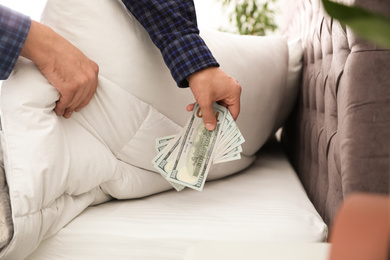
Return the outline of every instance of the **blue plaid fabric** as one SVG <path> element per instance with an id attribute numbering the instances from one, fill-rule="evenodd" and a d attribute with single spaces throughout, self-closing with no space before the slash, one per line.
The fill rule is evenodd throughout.
<path id="1" fill-rule="evenodd" d="M 12 10 L 4 6 L 0 5 L 0 80 L 4 80 L 7 79 L 15 65 L 16 61 L 19 56 L 25 41 L 30 28 L 31 23 L 31 19 L 28 17 Z"/>
<path id="2" fill-rule="evenodd" d="M 142 0 L 122 0 L 126 7 L 148 32 L 152 40 L 161 52 L 165 62 L 170 70 L 173 77 L 179 87 L 188 87 L 187 77 L 196 72 L 209 67 L 214 67 L 219 65 L 208 48 L 203 40 L 199 35 L 199 31 L 197 27 L 195 8 L 192 0 Z"/>

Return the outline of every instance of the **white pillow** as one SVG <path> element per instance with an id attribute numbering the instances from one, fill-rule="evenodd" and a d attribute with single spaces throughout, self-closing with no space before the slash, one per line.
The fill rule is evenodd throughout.
<path id="1" fill-rule="evenodd" d="M 283 100 L 282 105 L 278 114 L 275 125 L 275 131 L 282 126 L 290 114 L 294 106 L 298 96 L 299 89 L 299 85 L 301 80 L 301 76 L 303 57 L 303 49 L 301 40 L 298 38 L 288 42 L 289 56 L 289 61 L 287 78 L 286 87 Z"/>
<path id="2" fill-rule="evenodd" d="M 185 110 L 186 105 L 194 101 L 190 89 L 181 89 L 177 87 L 164 63 L 159 51 L 154 45 L 144 29 L 127 11 L 121 1 L 100 0 L 96 1 L 63 1 L 49 0 L 41 20 L 50 26 L 77 46 L 89 57 L 100 65 L 100 74 L 123 88 L 127 89 L 131 94 L 152 105 L 179 125 L 183 126 L 187 120 L 189 115 Z M 281 37 L 267 37 L 241 36 L 200 28 L 201 35 L 224 70 L 238 80 L 242 86 L 242 111 L 237 122 L 240 129 L 247 141 L 244 145 L 244 155 L 251 156 L 260 148 L 273 128 L 282 103 L 287 75 L 288 59 L 288 51 L 286 40 Z"/>

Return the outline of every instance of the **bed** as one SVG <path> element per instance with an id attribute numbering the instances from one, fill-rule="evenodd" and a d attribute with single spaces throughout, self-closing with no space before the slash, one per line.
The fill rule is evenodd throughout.
<path id="1" fill-rule="evenodd" d="M 339 204 L 348 193 L 357 190 L 346 177 L 335 180 L 326 178 L 328 171 L 317 167 L 320 152 L 316 149 L 317 140 L 342 140 L 337 131 L 329 131 L 330 136 L 311 134 L 312 138 L 307 138 L 307 127 L 313 131 L 317 113 L 304 111 L 308 83 L 308 47 L 312 39 L 298 29 L 305 14 L 317 18 L 322 11 L 317 1 L 297 1 L 290 4 L 302 12 L 291 12 L 301 18 L 288 16 L 287 24 L 295 25 L 285 31 L 289 41 L 284 37 L 259 37 L 235 36 L 201 28 L 201 34 L 224 69 L 240 81 L 243 87 L 242 111 L 237 123 L 245 138 L 241 160 L 218 165 L 211 169 L 203 191 L 187 190 L 177 192 L 154 171 L 150 162 L 154 155 L 154 138 L 179 132 L 189 114 L 177 113 L 192 100 L 191 94 L 176 89 L 160 55 L 138 23 L 127 13 L 119 1 L 99 0 L 71 1 L 49 0 L 41 19 L 76 45 L 100 65 L 99 87 L 96 97 L 87 107 L 68 120 L 56 117 L 52 110 L 58 95 L 28 61 L 20 59 L 11 78 L 2 88 L 2 128 L 1 137 L 5 172 L 0 175 L 1 196 L 0 219 L 1 228 L 0 258 L 8 259 L 183 259 L 188 249 L 198 244 L 210 242 L 245 243 L 280 242 L 317 243 L 326 241 L 329 225 Z M 377 156 L 375 176 L 368 181 L 363 173 L 356 176 L 356 182 L 364 182 L 367 186 L 358 189 L 386 193 L 388 189 L 389 113 L 384 113 L 377 116 L 381 142 L 372 144 L 382 154 Z M 334 153 L 328 163 L 341 171 L 329 170 L 329 176 L 337 174 L 343 176 L 344 168 L 356 163 L 341 161 L 350 151 L 338 150 L 336 143 L 330 142 L 329 150 Z M 380 95 L 381 99 L 372 104 L 382 104 L 381 111 L 387 109 L 388 96 Z M 283 125 L 282 143 L 273 135 Z M 113 21 L 100 19 L 105 15 L 116 17 Z M 340 128 L 345 135 L 350 130 Z M 341 148 L 350 147 L 342 142 Z"/>

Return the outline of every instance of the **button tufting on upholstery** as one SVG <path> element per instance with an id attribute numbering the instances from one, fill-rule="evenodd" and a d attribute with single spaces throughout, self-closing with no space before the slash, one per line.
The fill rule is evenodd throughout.
<path id="1" fill-rule="evenodd" d="M 354 191 L 373 191 L 381 193 L 389 193 L 390 154 L 390 82 L 390 51 L 363 40 L 355 35 L 350 29 L 327 16 L 319 0 L 299 0 L 286 4 L 284 33 L 293 39 L 298 36 L 303 39 L 304 54 L 301 91 L 296 109 L 284 127 L 283 140 L 287 152 L 309 196 L 326 223 L 330 224 L 339 205 L 348 194 Z M 357 5 L 390 16 L 390 2 L 381 0 L 341 0 L 341 2 L 351 5 Z"/>

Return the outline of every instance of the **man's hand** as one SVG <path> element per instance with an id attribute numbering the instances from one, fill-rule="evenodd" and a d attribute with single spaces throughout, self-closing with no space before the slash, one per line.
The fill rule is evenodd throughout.
<path id="1" fill-rule="evenodd" d="M 215 67 L 211 67 L 192 74 L 192 75 L 187 78 L 191 90 L 195 98 L 201 109 L 205 125 L 208 130 L 214 130 L 216 126 L 216 119 L 214 114 L 213 105 L 214 102 L 226 107 L 230 112 L 235 121 L 240 113 L 240 103 L 241 87 L 238 81 L 226 74 L 222 69 Z M 192 103 L 187 106 L 187 111 L 192 111 L 194 106 Z"/>
<path id="2" fill-rule="evenodd" d="M 37 66 L 42 73 L 54 87 L 58 90 L 61 95 L 54 110 L 57 115 L 68 118 L 72 115 L 73 111 L 78 111 L 87 105 L 92 98 L 97 88 L 98 78 L 98 73 L 99 69 L 97 64 L 88 58 L 78 49 L 68 41 L 46 26 L 37 22 L 32 21 L 30 30 L 25 43 L 21 52 L 21 56 L 32 60 Z"/>

